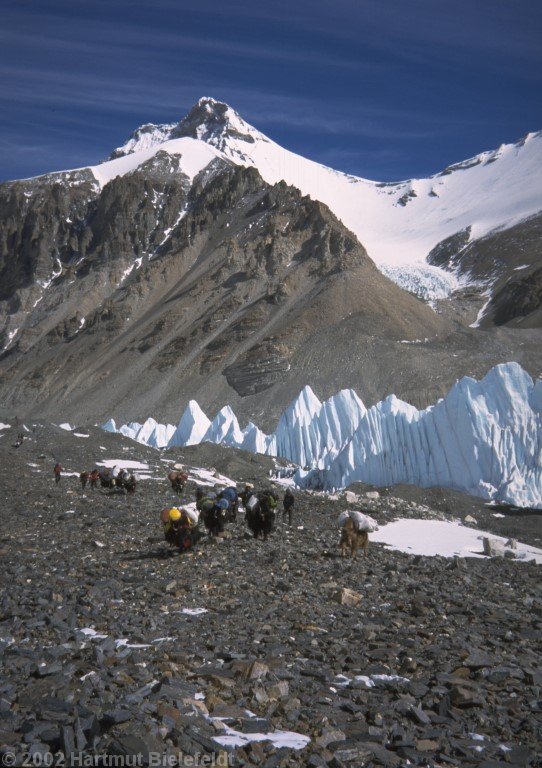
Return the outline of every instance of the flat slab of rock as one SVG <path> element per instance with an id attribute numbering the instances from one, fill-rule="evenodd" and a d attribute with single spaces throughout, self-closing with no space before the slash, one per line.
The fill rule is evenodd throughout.
<path id="1" fill-rule="evenodd" d="M 362 599 L 362 595 L 355 591 L 351 589 L 347 588 L 341 588 L 334 593 L 334 599 L 341 605 L 354 607 L 360 603 Z"/>

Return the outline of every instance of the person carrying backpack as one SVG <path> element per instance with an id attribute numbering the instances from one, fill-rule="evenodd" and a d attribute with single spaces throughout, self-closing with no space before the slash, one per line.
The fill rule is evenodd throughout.
<path id="1" fill-rule="evenodd" d="M 181 551 L 189 549 L 196 543 L 198 538 L 197 517 L 192 516 L 185 509 L 180 509 L 174 508 L 165 509 L 161 514 L 161 519 L 163 524 L 165 540 L 171 545 L 176 547 Z"/>
<path id="2" fill-rule="evenodd" d="M 239 498 L 246 510 L 248 500 L 254 495 L 254 484 L 246 482 L 243 491 L 239 494 Z"/>
<path id="3" fill-rule="evenodd" d="M 283 501 L 283 522 L 285 522 L 287 516 L 288 518 L 288 525 L 291 526 L 292 524 L 292 518 L 293 508 L 295 503 L 295 499 L 294 495 L 289 487 L 285 494 Z"/>

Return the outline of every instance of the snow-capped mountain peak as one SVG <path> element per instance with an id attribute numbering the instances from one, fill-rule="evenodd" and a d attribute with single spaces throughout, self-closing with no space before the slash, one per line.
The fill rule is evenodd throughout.
<path id="1" fill-rule="evenodd" d="M 191 109 L 177 124 L 143 125 L 105 163 L 64 173 L 77 184 L 82 171 L 91 172 L 100 190 L 115 178 L 136 171 L 145 172 L 152 157 L 160 151 L 176 158 L 175 173 L 184 175 L 188 186 L 215 161 L 255 168 L 266 183 L 272 185 L 283 182 L 298 189 L 302 194 L 327 205 L 332 212 L 357 238 L 380 270 L 401 287 L 428 301 L 449 296 L 456 288 L 469 284 L 480 285 L 464 270 L 456 274 L 436 263 L 428 264 L 426 259 L 436 247 L 452 238 L 461 236 L 464 247 L 492 233 L 504 231 L 542 212 L 542 132 L 529 134 L 514 144 L 503 144 L 497 150 L 483 152 L 428 177 L 395 182 L 377 182 L 337 171 L 284 149 L 249 124 L 229 104 L 204 96 Z"/>
<path id="2" fill-rule="evenodd" d="M 429 177 L 385 183 L 356 177 L 332 169 L 284 149 L 249 124 L 229 104 L 204 96 L 178 124 L 141 126 L 114 154 L 115 158 L 140 153 L 145 160 L 151 151 L 180 152 L 177 141 L 194 141 L 190 152 L 196 151 L 196 144 L 235 164 L 255 167 L 266 182 L 272 184 L 283 181 L 315 200 L 321 200 L 354 233 L 378 267 L 396 283 L 426 299 L 442 298 L 458 287 L 458 281 L 451 273 L 427 264 L 426 257 L 437 244 L 460 232 L 469 232 L 471 242 L 493 231 L 507 228 L 542 211 L 542 174 L 536 170 L 542 165 L 542 132 L 528 134 L 521 140 L 451 165 Z M 189 148 L 182 146 L 185 162 Z M 98 174 L 106 169 L 97 166 L 93 171 Z"/>
<path id="3" fill-rule="evenodd" d="M 269 142 L 268 138 L 244 121 L 240 115 L 230 106 L 211 97 L 202 97 L 178 123 L 157 125 L 150 123 L 139 127 L 130 137 L 126 143 L 115 150 L 109 160 L 157 147 L 171 140 L 186 137 L 202 141 L 218 149 L 233 159 L 246 163 L 250 160 L 242 150 L 242 144 L 253 144 L 257 141 Z"/>
<path id="4" fill-rule="evenodd" d="M 210 97 L 203 97 L 197 103 L 173 130 L 173 137 L 180 137 L 187 136 L 201 140 L 217 148 L 226 154 L 236 149 L 239 154 L 238 142 L 253 144 L 257 141 L 269 141 L 266 137 L 246 122 L 242 118 L 235 110 L 225 103 L 216 100 Z"/>

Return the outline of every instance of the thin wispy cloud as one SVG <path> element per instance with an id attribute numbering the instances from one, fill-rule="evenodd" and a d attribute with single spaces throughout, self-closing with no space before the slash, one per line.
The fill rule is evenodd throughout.
<path id="1" fill-rule="evenodd" d="M 195 100 L 195 94 L 206 92 L 207 82 L 191 82 L 189 87 L 179 86 L 175 78 L 170 81 L 160 82 L 148 77 L 148 70 L 133 73 L 130 80 L 124 78 L 121 83 L 99 75 L 83 75 L 71 72 L 9 67 L 0 71 L 0 98 L 25 103 L 60 108 L 70 105 L 104 109 L 122 113 L 138 109 L 143 105 L 150 110 L 176 111 L 176 120 L 182 117 L 181 108 L 187 110 Z M 229 101 L 235 105 L 239 103 L 248 104 L 243 116 L 260 126 L 286 126 L 340 136 L 395 138 L 423 138 L 434 135 L 440 126 L 432 114 L 426 116 L 423 129 L 419 127 L 420 115 L 407 110 L 383 108 L 368 104 L 323 104 L 317 100 L 273 94 L 262 94 L 250 89 L 229 89 Z M 457 123 L 453 120 L 449 130 Z"/>
<path id="2" fill-rule="evenodd" d="M 35 172 L 66 166 L 68 153 L 90 163 L 105 156 L 143 122 L 170 122 L 180 119 L 202 94 L 227 101 L 257 128 L 291 149 L 358 175 L 398 177 L 427 173 L 542 126 L 542 106 L 537 96 L 542 67 L 540 38 L 542 7 L 530 0 L 480 0 L 476 3 L 458 0 L 443 4 L 428 0 L 365 0 L 356 4 L 350 0 L 275 0 L 274 4 L 248 3 L 243 0 L 91 0 L 6 1 L 0 31 L 0 174 L 5 178 L 28 172 L 32 163 L 19 161 L 19 157 L 41 156 Z"/>
<path id="3" fill-rule="evenodd" d="M 224 56 L 236 58 L 241 60 L 258 58 L 264 60 L 296 63 L 308 67 L 315 64 L 340 68 L 348 68 L 368 74 L 384 70 L 384 65 L 373 62 L 362 62 L 338 55 L 328 55 L 324 52 L 316 52 L 258 45 L 242 42 L 228 42 L 215 37 L 208 38 L 148 30 L 143 30 L 129 26 L 124 26 L 120 40 L 106 25 L 101 25 L 86 39 L 73 40 L 66 37 L 56 36 L 45 38 L 39 34 L 22 31 L 0 35 L 0 42 L 16 47 L 31 46 L 37 51 L 56 52 L 61 55 L 88 55 L 93 56 L 104 54 L 122 59 L 128 51 L 136 61 L 138 48 L 143 45 L 146 50 L 158 50 L 164 56 L 169 50 L 174 51 L 177 57 L 188 59 L 195 54 L 203 54 L 217 58 Z M 86 30 L 87 35 L 92 30 Z"/>

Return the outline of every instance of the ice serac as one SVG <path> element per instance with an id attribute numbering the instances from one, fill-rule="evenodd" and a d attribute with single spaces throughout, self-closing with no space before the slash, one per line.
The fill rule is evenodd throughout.
<path id="1" fill-rule="evenodd" d="M 316 396 L 310 386 L 305 386 L 299 394 L 290 404 L 280 417 L 275 434 L 277 455 L 287 458 L 302 466 L 313 464 L 314 457 L 319 455 L 322 450 L 322 437 L 317 425 L 315 418 L 320 412 L 322 404 Z"/>
<path id="2" fill-rule="evenodd" d="M 530 398 L 530 405 L 533 410 L 534 411 L 542 414 L 542 379 L 540 378 L 535 382 Z"/>
<path id="3" fill-rule="evenodd" d="M 212 422 L 203 437 L 202 441 L 207 442 L 222 443 L 232 446 L 238 446 L 242 443 L 243 437 L 237 418 L 229 405 L 221 409 Z"/>
<path id="4" fill-rule="evenodd" d="M 140 428 L 137 432 L 135 438 L 139 442 L 144 443 L 156 448 L 163 448 L 167 446 L 175 430 L 174 426 L 170 424 L 160 424 L 154 419 L 149 417 Z"/>
<path id="5" fill-rule="evenodd" d="M 317 416 L 317 424 L 322 436 L 321 441 L 323 446 L 323 450 L 318 457 L 318 463 L 327 467 L 351 438 L 358 426 L 361 419 L 366 414 L 366 407 L 353 389 L 344 389 L 324 402 Z"/>
<path id="6" fill-rule="evenodd" d="M 121 430 L 117 430 L 116 424 L 115 420 L 111 418 L 106 422 L 103 424 L 101 428 L 105 431 L 113 433 L 115 433 Z"/>
<path id="7" fill-rule="evenodd" d="M 328 471 L 320 474 L 320 479 L 327 488 L 340 488 L 357 481 L 379 485 L 410 483 L 424 487 L 437 486 L 449 487 L 488 499 L 494 499 L 525 507 L 542 507 L 542 415 L 532 406 L 538 404 L 538 392 L 530 376 L 515 362 L 495 366 L 479 383 L 468 376 L 457 382 L 445 398 L 426 410 L 420 411 L 391 397 L 370 409 L 360 423 L 350 442 L 337 457 Z M 306 483 L 315 479 L 307 477 Z"/>
<path id="8" fill-rule="evenodd" d="M 305 387 L 284 412 L 274 433 L 266 436 L 252 421 L 242 431 L 230 405 L 223 408 L 211 423 L 193 400 L 187 408 L 174 434 L 170 425 L 160 425 L 150 418 L 142 425 L 132 423 L 117 430 L 147 444 L 162 448 L 169 438 L 169 445 L 193 444 L 204 440 L 289 459 L 308 470 L 299 469 L 296 479 L 300 486 L 337 489 L 359 481 L 381 486 L 404 483 L 425 487 L 438 486 L 456 489 L 486 499 L 497 500 L 524 507 L 542 508 L 542 380 L 535 382 L 516 362 L 495 366 L 481 381 L 466 377 L 457 382 L 446 397 L 422 411 L 392 395 L 367 410 L 353 390 L 344 390 L 321 403 L 309 386 Z M 111 420 L 103 428 L 116 429 L 115 421 Z"/>
<path id="9" fill-rule="evenodd" d="M 276 440 L 275 435 L 268 435 L 261 430 L 251 420 L 242 431 L 243 438 L 241 443 L 238 447 L 250 452 L 271 455 L 277 455 L 276 450 Z"/>
<path id="10" fill-rule="evenodd" d="M 195 400 L 190 400 L 169 442 L 169 446 L 181 446 L 181 447 L 199 444 L 203 439 L 205 434 L 211 425 L 211 421 L 202 410 L 199 405 Z"/>
<path id="11" fill-rule="evenodd" d="M 361 400 L 352 389 L 343 390 L 322 403 L 317 398 L 311 388 L 306 386 L 281 416 L 275 434 L 275 441 L 269 445 L 267 452 L 287 458 L 302 466 L 317 466 L 322 468 L 327 467 L 352 436 L 366 410 Z"/>
<path id="12" fill-rule="evenodd" d="M 129 437 L 132 439 L 136 439 L 138 433 L 141 429 L 143 425 L 138 422 L 130 422 L 130 423 L 119 428 L 119 432 L 125 436 Z"/>

